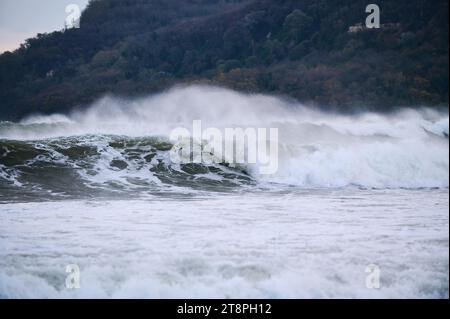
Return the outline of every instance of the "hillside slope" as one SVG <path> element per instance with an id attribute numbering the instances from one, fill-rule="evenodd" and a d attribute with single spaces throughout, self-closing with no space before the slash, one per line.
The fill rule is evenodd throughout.
<path id="1" fill-rule="evenodd" d="M 376 1 L 381 9 L 382 28 L 349 32 L 349 27 L 365 22 L 367 1 L 309 0 L 93 0 L 83 14 L 80 28 L 40 35 L 27 41 L 20 49 L 0 55 L 0 119 L 18 119 L 30 113 L 66 112 L 75 107 L 84 106 L 105 94 L 136 96 L 157 92 L 178 83 L 203 82 L 225 86 L 247 92 L 261 92 L 286 95 L 324 108 L 348 111 L 360 108 L 387 110 L 395 106 L 448 105 L 448 1 L 402 0 Z"/>

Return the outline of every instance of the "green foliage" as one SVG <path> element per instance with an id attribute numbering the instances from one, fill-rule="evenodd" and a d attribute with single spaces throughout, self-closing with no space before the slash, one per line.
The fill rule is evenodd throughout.
<path id="1" fill-rule="evenodd" d="M 287 16 L 285 20 L 283 25 L 283 29 L 289 39 L 293 40 L 297 42 L 301 39 L 303 39 L 307 37 L 310 30 L 313 24 L 313 19 L 300 10 L 296 9 Z"/>
<path id="2" fill-rule="evenodd" d="M 382 28 L 349 33 L 349 27 L 365 22 L 367 1 L 313 0 L 96 0 L 90 2 L 81 19 L 81 28 L 39 35 L 26 41 L 18 50 L 0 55 L 0 119 L 17 119 L 31 112 L 65 112 L 74 107 L 86 105 L 107 93 L 129 96 L 147 94 L 167 88 L 179 82 L 196 82 L 203 81 L 249 92 L 267 92 L 287 95 L 306 102 L 312 102 L 325 108 L 352 110 L 358 106 L 382 111 L 396 106 L 433 105 L 448 104 L 448 0 L 426 1 L 420 0 L 380 0 L 376 3 L 382 8 Z"/>

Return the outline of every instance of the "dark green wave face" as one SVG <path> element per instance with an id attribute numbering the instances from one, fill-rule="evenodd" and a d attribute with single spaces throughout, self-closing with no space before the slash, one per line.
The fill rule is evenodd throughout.
<path id="1" fill-rule="evenodd" d="M 299 106 L 290 105 L 277 98 L 265 96 L 249 96 L 218 88 L 190 87 L 176 89 L 158 96 L 130 102 L 106 97 L 83 112 L 66 115 L 33 116 L 18 123 L 0 122 L 0 201 L 51 200 L 73 198 L 126 198 L 170 194 L 205 195 L 209 192 L 257 192 L 262 190 L 279 191 L 298 189 L 360 188 L 395 189 L 448 188 L 449 149 L 448 130 L 448 112 L 439 112 L 429 109 L 418 110 L 405 109 L 393 114 L 364 113 L 349 115 L 329 114 Z M 274 128 L 279 131 L 275 140 L 276 149 L 266 150 L 276 152 L 276 172 L 269 175 L 260 170 L 268 164 L 266 159 L 258 157 L 256 162 L 240 165 L 222 164 L 176 164 L 171 161 L 172 148 L 188 162 L 185 146 L 192 141 L 193 124 L 197 119 L 201 119 L 203 129 L 216 128 L 222 132 L 229 128 Z M 172 144 L 169 138 L 176 128 L 185 128 L 188 132 L 184 138 Z M 225 161 L 232 162 L 236 150 L 225 150 L 224 156 L 211 154 L 214 159 L 223 157 Z M 235 141 L 225 134 L 225 141 Z"/>
<path id="2" fill-rule="evenodd" d="M 253 179 L 242 170 L 231 168 L 224 164 L 205 165 L 201 164 L 174 164 L 170 161 L 169 152 L 173 145 L 166 139 L 155 137 L 135 138 L 112 136 L 89 136 L 29 141 L 0 140 L 0 201 L 39 200 L 66 198 L 80 198 L 130 196 L 140 196 L 144 194 L 163 194 L 167 192 L 178 192 L 187 193 L 191 190 L 220 191 L 232 191 L 238 187 L 253 184 Z"/>

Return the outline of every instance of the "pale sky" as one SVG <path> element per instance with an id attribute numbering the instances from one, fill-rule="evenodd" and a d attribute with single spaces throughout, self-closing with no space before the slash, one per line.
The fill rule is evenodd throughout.
<path id="1" fill-rule="evenodd" d="M 65 24 L 65 20 L 69 14 L 65 10 L 67 5 L 72 4 L 77 4 L 82 11 L 90 0 L 0 0 L 0 53 L 6 51 L 11 51 L 17 48 L 28 38 L 33 37 L 39 33 L 50 32 L 63 29 Z"/>

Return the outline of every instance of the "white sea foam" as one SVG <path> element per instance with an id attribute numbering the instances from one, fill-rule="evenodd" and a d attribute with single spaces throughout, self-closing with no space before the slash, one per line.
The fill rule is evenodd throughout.
<path id="1" fill-rule="evenodd" d="M 106 97 L 86 110 L 68 115 L 34 116 L 17 123 L 0 123 L 0 166 L 0 298 L 166 297 L 187 298 L 308 298 L 449 298 L 449 215 L 449 167 L 448 114 L 427 109 L 398 111 L 390 114 L 361 113 L 356 115 L 327 114 L 276 97 L 242 94 L 218 88 L 196 86 L 176 89 L 143 99 L 130 101 Z M 168 152 L 148 139 L 133 139 L 129 137 L 167 137 L 172 129 L 182 126 L 190 128 L 193 120 L 201 120 L 205 127 L 275 127 L 279 129 L 279 171 L 272 176 L 258 176 L 255 166 L 243 167 L 242 172 L 221 165 L 213 170 L 201 168 L 191 174 L 170 163 Z M 81 268 L 81 290 L 65 289 L 66 265 L 76 263 Z M 367 289 L 365 268 L 374 263 L 381 269 L 381 289 Z M 98 196 L 95 188 L 119 190 L 113 201 Z M 230 193 L 220 192 L 219 185 L 232 181 L 237 184 Z M 83 185 L 87 185 L 97 200 L 90 200 Z M 174 181 L 167 190 L 163 176 Z M 247 172 L 254 178 L 248 183 Z"/>
<path id="2" fill-rule="evenodd" d="M 352 190 L 311 191 L 231 195 L 212 194 L 194 199 L 156 198 L 144 200 L 99 201 L 75 201 L 4 204 L 0 206 L 0 298 L 162 298 L 448 298 L 449 266 L 448 190 L 412 190 L 366 191 Z M 65 289 L 66 268 L 67 264 L 77 264 L 81 270 L 81 289 Z M 365 268 L 370 264 L 376 264 L 380 269 L 380 289 L 367 289 Z"/>
<path id="3" fill-rule="evenodd" d="M 248 168 L 254 178 L 262 182 L 272 182 L 308 187 L 340 187 L 352 185 L 381 188 L 449 187 L 449 169 L 448 114 L 428 109 L 411 110 L 405 109 L 388 114 L 363 113 L 355 115 L 338 115 L 318 111 L 275 97 L 260 95 L 247 95 L 215 87 L 194 86 L 173 89 L 161 94 L 133 101 L 107 97 L 103 98 L 86 110 L 66 116 L 60 115 L 29 117 L 20 124 L 0 128 L 0 138 L 15 139 L 38 139 L 65 136 L 93 134 L 108 134 L 130 136 L 169 136 L 171 130 L 180 127 L 191 128 L 193 120 L 201 120 L 204 127 L 215 127 L 221 129 L 228 127 L 275 127 L 279 129 L 280 154 L 278 172 L 272 176 L 258 176 L 256 169 Z"/>

